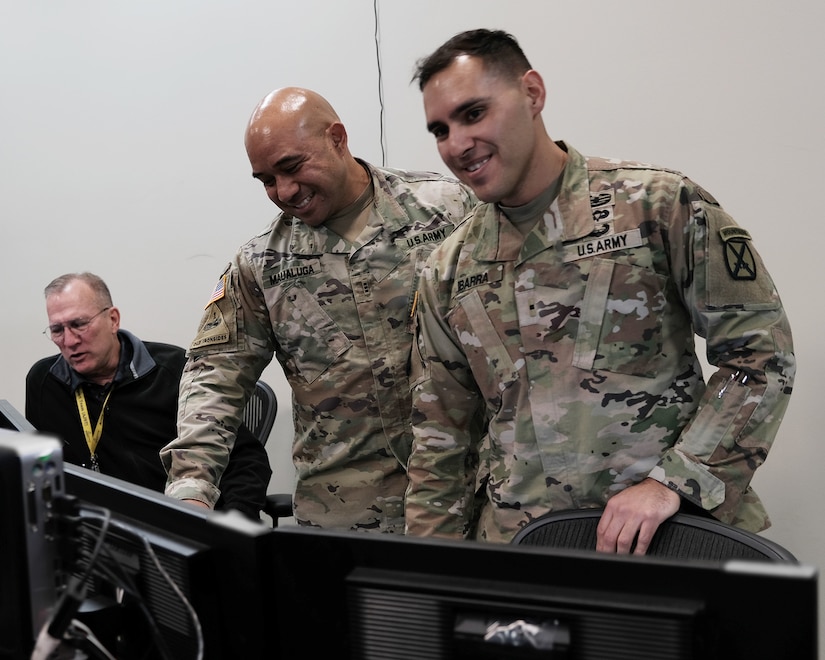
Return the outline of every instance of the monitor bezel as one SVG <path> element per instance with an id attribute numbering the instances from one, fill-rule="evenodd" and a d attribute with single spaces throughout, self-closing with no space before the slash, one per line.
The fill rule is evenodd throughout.
<path id="1" fill-rule="evenodd" d="M 352 631 L 359 627 L 357 611 L 345 613 L 341 603 L 347 602 L 354 581 L 364 574 L 394 576 L 386 581 L 390 590 L 392 580 L 415 586 L 416 594 L 429 593 L 439 598 L 469 583 L 477 586 L 466 590 L 467 599 L 480 598 L 485 589 L 491 594 L 507 589 L 515 595 L 529 586 L 531 590 L 578 592 L 581 604 L 611 593 L 618 603 L 668 598 L 679 604 L 700 603 L 703 614 L 699 625 L 712 625 L 707 644 L 717 656 L 708 654 L 696 657 L 738 657 L 760 659 L 791 657 L 801 660 L 817 660 L 817 569 L 804 564 L 750 560 L 725 561 L 679 560 L 649 557 L 608 555 L 598 552 L 419 538 L 407 538 L 286 526 L 273 530 L 279 541 L 274 546 L 280 597 L 290 604 L 278 616 L 284 631 L 291 631 L 289 636 L 277 635 L 285 658 L 302 650 L 298 640 L 311 640 L 321 655 L 337 652 L 339 657 L 359 657 L 360 649 L 354 648 Z M 754 617 L 771 621 L 756 634 L 752 632 Z M 314 567 L 297 574 L 297 566 Z M 528 602 L 525 613 L 532 611 Z"/>
<path id="2" fill-rule="evenodd" d="M 234 511 L 213 511 L 182 502 L 155 491 L 72 464 L 64 464 L 65 492 L 82 506 L 105 508 L 119 523 L 130 526 L 166 552 L 174 552 L 175 547 L 181 547 L 181 562 L 191 562 L 193 605 L 202 623 L 206 659 L 216 659 L 243 657 L 264 657 L 272 618 L 271 594 L 274 590 L 271 556 L 271 529 Z"/>
<path id="3" fill-rule="evenodd" d="M 7 399 L 0 399 L 0 428 L 4 428 L 9 430 L 21 432 L 32 433 L 38 431 Z"/>

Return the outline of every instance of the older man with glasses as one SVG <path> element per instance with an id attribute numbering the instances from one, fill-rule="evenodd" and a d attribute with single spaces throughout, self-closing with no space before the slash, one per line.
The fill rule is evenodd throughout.
<path id="1" fill-rule="evenodd" d="M 169 344 L 144 342 L 120 327 L 120 311 L 113 304 L 109 289 L 101 278 L 91 273 L 72 273 L 56 278 L 45 288 L 46 308 L 49 324 L 44 333 L 60 349 L 60 354 L 39 360 L 29 371 L 26 381 L 26 417 L 38 429 L 62 439 L 64 460 L 158 491 L 164 488 L 166 477 L 158 451 L 176 436 L 177 401 L 180 376 L 186 360 L 184 349 Z M 221 485 L 223 496 L 221 508 L 234 508 L 254 518 L 259 517 L 271 473 L 264 447 L 247 429 L 240 435 Z"/>

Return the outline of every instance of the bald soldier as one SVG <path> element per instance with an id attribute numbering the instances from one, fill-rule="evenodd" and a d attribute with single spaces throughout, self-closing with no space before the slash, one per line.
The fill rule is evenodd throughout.
<path id="1" fill-rule="evenodd" d="M 190 348 L 180 388 L 178 437 L 160 453 L 168 474 L 166 494 L 212 507 L 220 494 L 217 486 L 235 440 L 242 410 L 260 374 L 275 356 L 291 385 L 294 432 L 292 454 L 297 476 L 293 502 L 297 523 L 328 528 L 404 533 L 403 497 L 407 482 L 405 468 L 412 440 L 408 375 L 417 277 L 428 255 L 476 204 L 473 194 L 456 181 L 435 173 L 403 171 L 376 167 L 351 155 L 345 128 L 332 106 L 315 91 L 286 87 L 268 94 L 253 111 L 244 140 L 253 175 L 281 211 L 269 227 L 241 247 L 217 282 Z"/>

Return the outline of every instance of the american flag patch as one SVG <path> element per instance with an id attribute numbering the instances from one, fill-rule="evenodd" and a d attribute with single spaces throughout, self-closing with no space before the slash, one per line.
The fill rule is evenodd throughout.
<path id="1" fill-rule="evenodd" d="M 226 288 L 225 285 L 226 279 L 226 275 L 223 275 L 218 282 L 215 287 L 206 305 L 205 304 L 205 309 L 209 307 L 213 303 L 219 300 L 224 297 Z"/>

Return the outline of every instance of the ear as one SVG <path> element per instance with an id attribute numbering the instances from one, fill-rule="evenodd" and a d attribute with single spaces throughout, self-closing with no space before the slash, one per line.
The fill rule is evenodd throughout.
<path id="1" fill-rule="evenodd" d="M 521 79 L 521 83 L 523 91 L 530 100 L 530 105 L 533 110 L 534 116 L 542 112 L 546 99 L 546 89 L 542 77 L 536 70 L 531 69 L 524 73 Z"/>
<path id="2" fill-rule="evenodd" d="M 335 149 L 341 151 L 345 151 L 347 147 L 347 134 L 344 125 L 340 122 L 333 122 L 327 129 L 327 133 Z"/>
<path id="3" fill-rule="evenodd" d="M 108 311 L 108 315 L 111 322 L 112 326 L 113 333 L 117 332 L 120 326 L 120 313 L 118 307 L 111 307 Z"/>

